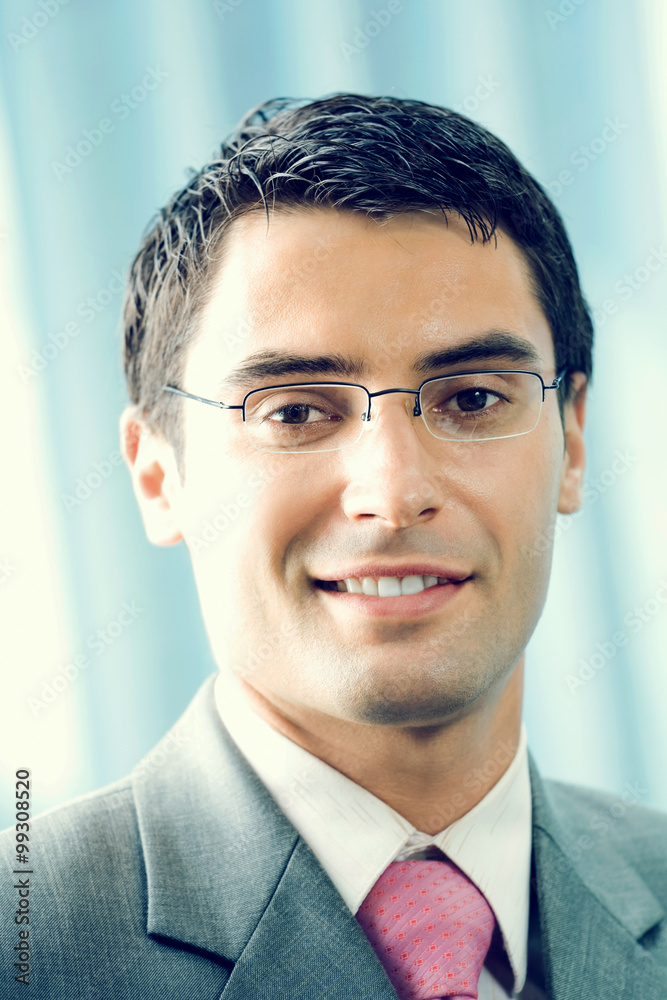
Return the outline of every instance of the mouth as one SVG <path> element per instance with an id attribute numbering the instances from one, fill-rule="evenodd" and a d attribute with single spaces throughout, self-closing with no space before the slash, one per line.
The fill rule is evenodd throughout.
<path id="1" fill-rule="evenodd" d="M 376 597 L 383 599 L 415 595 L 432 588 L 462 581 L 431 575 L 412 574 L 407 576 L 351 577 L 339 580 L 315 580 L 315 585 L 323 590 Z"/>
<path id="2" fill-rule="evenodd" d="M 357 577 L 347 576 L 338 580 L 312 580 L 316 589 L 326 595 L 325 601 L 332 601 L 342 612 L 345 607 L 350 613 L 372 618 L 414 618 L 438 611 L 451 601 L 456 599 L 468 584 L 472 584 L 473 576 L 436 576 L 432 574 L 411 574 L 401 576 L 369 576 Z"/>

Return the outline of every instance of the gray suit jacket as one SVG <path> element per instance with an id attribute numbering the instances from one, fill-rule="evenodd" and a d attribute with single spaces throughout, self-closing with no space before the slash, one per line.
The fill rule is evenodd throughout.
<path id="1" fill-rule="evenodd" d="M 113 998 L 252 1000 L 396 1000 L 396 994 L 365 935 L 307 844 L 275 803 L 226 732 L 216 711 L 209 677 L 175 727 L 127 779 L 42 815 L 32 822 L 29 909 L 30 991 L 14 980 L 13 958 L 19 927 L 13 922 L 18 896 L 14 844 L 14 829 L 1 834 L 2 955 L 0 997 L 30 996 L 38 1000 L 106 1000 Z M 532 760 L 534 893 L 531 915 L 531 980 L 539 984 L 543 972 L 544 995 L 559 1000 L 667 1000 L 667 816 L 596 792 L 541 780 Z"/>

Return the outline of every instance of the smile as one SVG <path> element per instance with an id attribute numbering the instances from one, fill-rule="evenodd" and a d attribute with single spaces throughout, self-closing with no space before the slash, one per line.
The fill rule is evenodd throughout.
<path id="1" fill-rule="evenodd" d="M 384 598 L 407 596 L 418 594 L 427 589 L 453 582 L 446 578 L 427 575 L 410 575 L 401 578 L 397 577 L 374 577 L 352 578 L 336 581 L 316 581 L 317 586 L 325 590 Z"/>

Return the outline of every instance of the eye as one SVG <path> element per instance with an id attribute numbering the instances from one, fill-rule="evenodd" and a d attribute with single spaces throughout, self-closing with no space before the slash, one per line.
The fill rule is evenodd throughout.
<path id="1" fill-rule="evenodd" d="M 269 388 L 252 396 L 246 410 L 246 420 L 264 425 L 285 426 L 323 425 L 343 422 L 346 417 L 355 415 L 359 409 L 359 398 L 343 387 L 323 387 L 312 388 L 306 387 Z"/>
<path id="2" fill-rule="evenodd" d="M 478 412 L 485 409 L 501 398 L 497 393 L 492 392 L 488 389 L 481 387 L 473 387 L 457 392 L 448 402 L 455 400 L 459 411 L 466 412 Z"/>
<path id="3" fill-rule="evenodd" d="M 264 418 L 268 420 L 273 420 L 278 413 L 284 415 L 277 418 L 276 422 L 288 424 L 302 424 L 315 422 L 323 417 L 325 418 L 332 419 L 332 415 L 327 415 L 322 411 L 310 404 L 300 403 L 292 403 L 278 407 Z M 314 414 L 320 414 L 312 420 L 308 417 Z M 333 419 L 341 419 L 334 416 Z"/>

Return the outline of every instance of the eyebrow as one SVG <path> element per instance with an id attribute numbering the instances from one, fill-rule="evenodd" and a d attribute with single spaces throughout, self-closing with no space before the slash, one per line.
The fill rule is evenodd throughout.
<path id="1" fill-rule="evenodd" d="M 250 388 L 262 379 L 303 375 L 319 377 L 332 376 L 343 379 L 364 378 L 370 373 L 367 363 L 361 358 L 350 357 L 336 353 L 324 355 L 306 355 L 289 352 L 283 353 L 273 350 L 265 350 L 250 355 L 218 383 L 217 390 L 221 392 L 234 388 Z M 502 330 L 492 330 L 457 345 L 420 354 L 416 358 L 412 367 L 414 372 L 428 377 L 433 372 L 458 365 L 486 361 L 504 360 L 517 363 L 539 365 L 542 361 L 540 354 L 531 342 L 511 332 Z"/>

